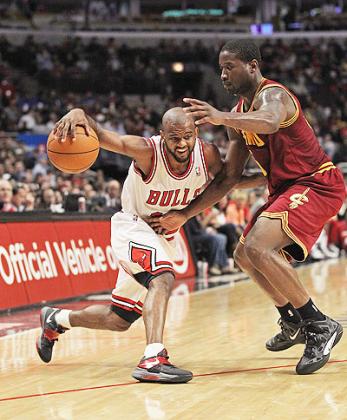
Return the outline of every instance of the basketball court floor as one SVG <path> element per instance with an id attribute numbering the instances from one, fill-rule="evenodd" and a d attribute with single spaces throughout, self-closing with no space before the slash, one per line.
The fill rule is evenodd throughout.
<path id="1" fill-rule="evenodd" d="M 189 293 L 186 283 L 179 284 L 170 302 L 165 342 L 174 363 L 195 373 L 193 379 L 189 384 L 167 385 L 138 383 L 131 378 L 131 373 L 142 354 L 144 347 L 144 332 L 142 321 L 138 321 L 129 331 L 122 333 L 88 330 L 77 328 L 63 335 L 56 346 L 53 361 L 47 365 L 40 361 L 35 351 L 35 339 L 39 332 L 38 310 L 0 317 L 0 329 L 6 333 L 0 339 L 0 419 L 94 419 L 258 419 L 347 419 L 347 333 L 333 351 L 331 360 L 324 368 L 312 375 L 299 376 L 294 373 L 296 364 L 302 354 L 303 346 L 296 346 L 284 352 L 272 353 L 265 349 L 264 342 L 279 329 L 276 324 L 277 314 L 270 302 L 252 282 L 245 280 Z M 347 259 L 337 259 L 303 266 L 298 269 L 305 284 L 321 309 L 347 326 Z M 18 332 L 24 326 L 29 329 Z"/>

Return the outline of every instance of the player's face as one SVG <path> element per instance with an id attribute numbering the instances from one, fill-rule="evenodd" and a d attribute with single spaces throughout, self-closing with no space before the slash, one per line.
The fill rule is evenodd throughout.
<path id="1" fill-rule="evenodd" d="M 221 79 L 224 86 L 226 90 L 230 93 L 234 95 L 241 95 L 245 93 L 250 89 L 252 85 L 251 72 L 253 67 L 248 63 L 246 63 L 237 58 L 236 58 L 235 54 L 227 51 L 222 51 L 219 56 L 219 64 L 221 71 Z"/>
<path id="2" fill-rule="evenodd" d="M 161 135 L 164 140 L 166 147 L 167 152 L 179 163 L 184 163 L 188 161 L 193 150 L 195 145 L 197 130 L 192 122 L 188 121 L 183 124 L 169 124 L 161 131 Z"/>

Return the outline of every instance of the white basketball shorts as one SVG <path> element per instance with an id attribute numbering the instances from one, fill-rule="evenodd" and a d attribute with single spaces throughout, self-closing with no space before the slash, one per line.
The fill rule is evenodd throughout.
<path id="1" fill-rule="evenodd" d="M 133 322 L 142 315 L 143 302 L 150 282 L 153 278 L 165 272 L 174 272 L 172 262 L 175 258 L 176 254 L 175 239 L 168 241 L 161 236 L 156 234 L 150 226 L 139 217 L 130 213 L 118 212 L 111 219 L 111 244 L 120 265 L 118 277 L 111 296 L 112 310 L 128 322 Z"/>

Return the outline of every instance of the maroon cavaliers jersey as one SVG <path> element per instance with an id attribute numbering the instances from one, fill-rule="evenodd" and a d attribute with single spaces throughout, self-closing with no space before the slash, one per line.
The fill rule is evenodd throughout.
<path id="1" fill-rule="evenodd" d="M 285 121 L 280 124 L 280 128 L 276 133 L 270 134 L 260 134 L 238 130 L 242 135 L 245 140 L 247 146 L 260 167 L 264 175 L 268 177 L 268 182 L 270 194 L 283 189 L 286 184 L 291 184 L 298 179 L 312 174 L 316 172 L 325 170 L 333 166 L 328 157 L 320 146 L 316 137 L 311 127 L 307 121 L 304 115 L 298 100 L 286 87 L 272 80 L 263 79 L 255 95 L 255 98 L 266 89 L 273 87 L 284 89 L 291 96 L 296 108 L 296 112 L 290 119 Z M 236 112 L 244 112 L 244 105 L 242 97 L 236 107 Z M 249 110 L 253 110 L 254 98 Z"/>

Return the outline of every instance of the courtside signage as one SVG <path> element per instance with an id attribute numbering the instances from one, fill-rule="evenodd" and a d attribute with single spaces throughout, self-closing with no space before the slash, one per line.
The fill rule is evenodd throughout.
<path id="1" fill-rule="evenodd" d="M 111 290 L 114 286 L 118 273 L 118 263 L 110 243 L 110 226 L 108 221 L 56 221 L 52 222 L 20 223 L 0 224 L 0 309 L 4 309 L 77 296 L 94 292 Z M 195 268 L 187 239 L 183 231 L 178 241 L 179 259 L 173 263 L 178 279 L 195 276 Z"/>
<path id="2" fill-rule="evenodd" d="M 10 244 L 8 248 L 4 247 L 0 245 L 0 275 L 6 284 L 11 285 L 15 281 L 19 283 L 34 280 L 48 279 L 58 277 L 56 260 L 66 276 L 71 275 L 76 276 L 82 274 L 104 272 L 109 269 L 117 271 L 118 264 L 112 248 L 109 244 L 105 250 L 100 246 L 95 246 L 93 239 L 89 239 L 87 245 L 80 239 L 76 241 L 71 239 L 69 243 L 61 242 L 53 242 L 45 241 L 43 248 L 39 249 L 36 242 L 31 243 L 30 249 L 26 249 L 23 243 Z"/>

